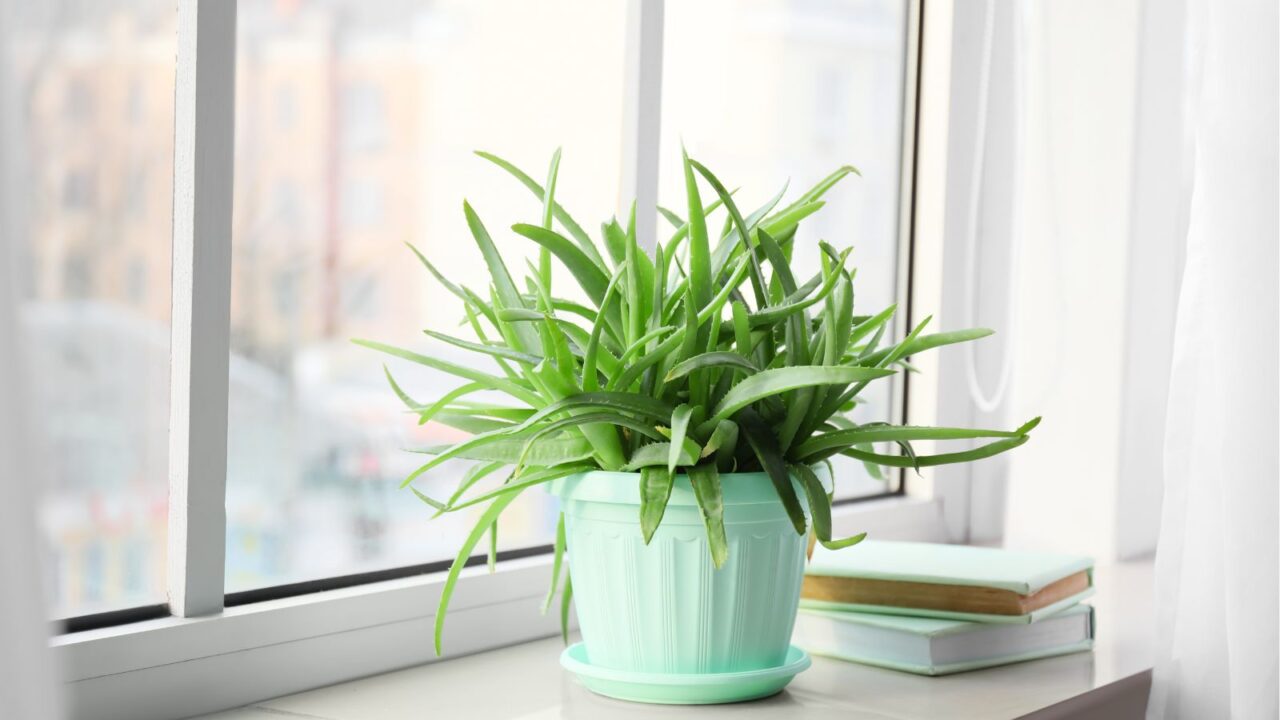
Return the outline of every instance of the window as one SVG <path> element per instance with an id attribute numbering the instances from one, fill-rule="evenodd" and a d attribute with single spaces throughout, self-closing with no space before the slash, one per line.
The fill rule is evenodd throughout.
<path id="1" fill-rule="evenodd" d="M 0 218 L 10 250 L 25 259 L 29 277 L 0 280 L 0 285 L 21 288 L 18 349 L 31 381 L 27 389 L 28 415 L 33 421 L 33 463 L 43 493 L 39 521 L 52 556 L 46 590 L 53 617 L 75 616 L 164 602 L 166 529 L 170 260 L 175 16 L 171 2 L 132 0 L 127 2 L 71 4 L 56 12 L 41 3 L 6 3 L 0 28 L 0 152 L 4 175 L 0 177 Z"/>
<path id="2" fill-rule="evenodd" d="M 857 246 L 860 304 L 877 310 L 903 295 L 899 213 L 909 45 L 907 0 L 696 1 L 667 4 L 665 24 L 637 24 L 661 3 L 494 0 L 443 0 L 433 3 L 339 0 L 200 2 L 201 14 L 235 13 L 234 37 L 215 22 L 176 27 L 173 6 L 156 0 L 77 5 L 70 18 L 26 7 L 0 31 L 1 93 L 26 88 L 25 102 L 0 104 L 16 135 L 0 138 L 6 173 L 4 208 L 22 208 L 20 252 L 32 269 L 24 312 L 24 351 L 38 368 L 42 457 L 51 471 L 44 520 L 57 559 L 50 587 L 62 617 L 151 604 L 162 614 L 166 584 L 170 297 L 174 262 L 173 176 L 190 180 L 192 169 L 175 163 L 175 112 L 174 58 L 194 64 L 173 38 L 200 32 L 199 56 L 235 69 L 232 164 L 228 291 L 227 391 L 226 518 L 214 546 L 225 550 L 223 591 L 234 605 L 286 585 L 447 563 L 468 517 L 437 519 L 396 486 L 418 463 L 402 449 L 450 440 L 448 429 L 408 419 L 380 377 L 384 361 L 412 396 L 432 399 L 454 387 L 454 380 L 356 348 L 348 339 L 362 336 L 423 348 L 419 329 L 454 329 L 460 310 L 402 246 L 412 241 L 457 283 L 483 289 L 488 277 L 460 211 L 465 192 L 511 264 L 536 255 L 533 245 L 501 229 L 539 216 L 539 202 L 473 151 L 489 150 L 540 176 L 557 145 L 564 149 L 557 199 L 588 227 L 623 208 L 620 188 L 650 187 L 664 204 L 679 208 L 677 161 L 681 140 L 754 206 L 775 193 L 781 177 L 807 187 L 842 162 L 858 164 L 864 178 L 844 184 L 797 253 L 813 262 L 812 240 Z M 501 528 L 501 548 L 530 555 L 549 542 L 557 518 L 551 498 L 531 492 Z M 648 176 L 628 157 L 626 132 L 646 116 L 660 128 L 658 173 Z M 853 476 L 841 488 L 848 498 L 897 492 L 898 480 Z M 869 418 L 888 416 L 903 395 L 898 387 L 865 398 Z M 423 480 L 428 491 L 453 486 L 462 468 L 445 466 Z M 662 103 L 636 108 L 637 86 L 660 81 Z M 191 261 L 198 280 L 222 272 L 202 256 Z M 173 337 L 212 329 L 183 319 Z M 631 72 L 658 61 L 659 77 Z M 200 117 L 216 128 L 217 108 Z"/>

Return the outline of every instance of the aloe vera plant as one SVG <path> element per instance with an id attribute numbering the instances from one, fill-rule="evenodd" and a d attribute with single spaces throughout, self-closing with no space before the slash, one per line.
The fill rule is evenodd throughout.
<path id="1" fill-rule="evenodd" d="M 466 383 L 429 405 L 411 399 L 387 370 L 390 387 L 421 422 L 435 421 L 472 434 L 454 445 L 423 449 L 431 458 L 404 480 L 404 486 L 442 463 L 459 459 L 473 463 L 448 499 L 412 491 L 438 514 L 486 505 L 450 569 L 436 616 L 436 653 L 450 596 L 465 562 L 488 533 L 491 565 L 501 513 L 522 491 L 569 475 L 595 469 L 637 472 L 641 499 L 639 525 L 646 544 L 660 525 L 676 474 L 688 475 L 704 520 L 712 561 L 717 568 L 728 560 L 721 495 L 722 473 L 765 471 L 796 531 L 830 548 L 848 547 L 862 539 L 832 537 L 831 496 L 811 468 L 840 453 L 874 466 L 917 468 L 989 457 L 1025 443 L 1038 418 L 1010 431 L 857 423 L 848 417 L 867 384 L 904 371 L 906 359 L 925 350 L 990 335 L 983 329 L 926 334 L 927 317 L 898 342 L 885 342 L 895 306 L 862 315 L 855 308 L 850 254 L 821 241 L 821 269 L 811 277 L 796 277 L 791 261 L 798 225 L 823 207 L 823 195 L 856 169 L 844 166 L 783 207 L 783 192 L 745 215 L 723 183 L 701 163 L 684 156 L 685 216 L 661 209 L 674 230 L 649 253 L 637 243 L 634 208 L 625 226 L 614 219 L 600 225 L 598 243 L 554 200 L 560 154 L 556 151 L 544 185 L 496 155 L 477 153 L 521 182 L 542 204 L 538 222 L 515 224 L 510 231 L 539 246 L 539 258 L 518 283 L 496 249 L 488 229 L 467 203 L 463 208 L 471 234 L 490 271 L 491 286 L 480 291 L 454 284 L 420 252 L 412 250 L 431 275 L 461 301 L 472 340 L 427 331 L 438 340 L 491 358 L 498 375 L 373 341 L 356 343 L 457 376 Z M 561 562 L 566 537 L 561 516 L 547 606 L 559 591 L 563 624 L 573 590 Z M 552 287 L 552 262 L 566 267 L 591 304 L 565 300 Z M 933 455 L 915 453 L 914 440 L 987 439 L 972 449 Z M 504 394 L 509 403 L 481 403 L 466 397 L 480 390 Z M 717 212 L 725 216 L 718 233 L 708 224 Z"/>

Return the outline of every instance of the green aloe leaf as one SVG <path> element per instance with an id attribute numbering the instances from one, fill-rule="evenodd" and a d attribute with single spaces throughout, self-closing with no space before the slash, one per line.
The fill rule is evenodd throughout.
<path id="1" fill-rule="evenodd" d="M 561 600 L 560 619 L 562 642 L 568 646 L 570 628 L 569 627 L 569 617 L 573 594 L 571 572 L 566 567 L 566 576 L 563 585 L 563 590 Z"/>
<path id="2" fill-rule="evenodd" d="M 467 491 L 477 483 L 508 464 L 501 462 L 488 462 L 486 463 L 478 463 L 469 468 L 463 476 L 453 493 L 445 504 L 447 509 L 456 505 Z"/>
<path id="3" fill-rule="evenodd" d="M 786 464 L 777 445 L 777 440 L 768 426 L 758 415 L 749 409 L 744 409 L 738 413 L 738 422 L 752 449 L 773 484 L 783 506 L 797 533 L 802 536 L 806 534 L 807 522 L 787 469 Z"/>
<path id="4" fill-rule="evenodd" d="M 646 545 L 650 542 L 661 522 L 672 490 L 674 477 L 673 471 L 659 465 L 651 465 L 640 469 L 640 494 L 641 498 L 640 519 L 643 538 Z"/>
<path id="5" fill-rule="evenodd" d="M 460 575 L 479 540 L 510 503 L 520 495 L 518 491 L 497 498 L 482 514 L 471 531 L 461 545 L 447 575 L 436 612 L 434 627 L 434 649 L 437 656 L 442 655 L 442 643 L 444 623 L 450 601 Z"/>
<path id="6" fill-rule="evenodd" d="M 553 549 L 553 561 L 550 585 L 541 610 L 542 614 L 546 614 L 552 603 L 558 588 L 562 565 L 562 561 L 566 545 L 565 515 L 562 511 L 558 517 L 557 527 Z"/>
<path id="7" fill-rule="evenodd" d="M 492 286 L 496 295 L 506 308 L 522 308 L 524 303 L 501 256 L 482 222 L 469 203 L 464 202 L 464 212 L 468 226 L 489 270 Z M 537 336 L 527 328 L 517 326 L 514 330 L 514 335 L 519 341 L 518 349 L 527 349 L 537 347 Z"/>
<path id="8" fill-rule="evenodd" d="M 588 412 L 567 417 L 538 426 L 536 431 L 529 435 L 525 441 L 525 447 L 516 463 L 517 473 L 527 462 L 528 454 L 545 436 L 571 429 L 594 424 L 605 424 L 617 427 L 624 427 L 656 441 L 662 441 L 662 436 L 652 428 L 650 424 L 616 412 Z"/>
<path id="9" fill-rule="evenodd" d="M 727 560 L 729 551 L 723 517 L 724 509 L 722 494 L 718 471 L 714 464 L 704 464 L 689 468 L 687 472 L 706 527 L 712 561 L 715 568 L 721 568 Z"/>
<path id="10" fill-rule="evenodd" d="M 609 282 L 609 277 L 603 265 L 598 265 L 578 247 L 566 238 L 553 231 L 534 225 L 519 223 L 512 226 L 512 230 L 518 234 L 531 240 L 552 252 L 573 275 L 587 295 L 598 307 L 602 306 L 605 291 Z"/>
<path id="11" fill-rule="evenodd" d="M 717 419 L 724 419 L 741 409 L 757 401 L 795 389 L 820 385 L 846 384 L 860 380 L 867 380 L 892 375 L 893 371 L 875 368 L 852 367 L 801 366 L 771 369 L 749 376 L 733 387 L 716 408 L 712 416 Z"/>
<path id="12" fill-rule="evenodd" d="M 751 362 L 738 353 L 729 351 L 705 352 L 676 364 L 667 374 L 665 380 L 670 382 L 683 377 L 696 370 L 715 367 L 725 367 L 741 371 L 749 375 L 759 372 L 758 368 Z"/>
<path id="13" fill-rule="evenodd" d="M 630 460 L 622 469 L 629 472 L 652 466 L 661 466 L 666 467 L 669 463 L 672 442 L 656 442 L 639 447 L 632 455 Z M 680 450 L 677 456 L 676 466 L 688 466 L 696 463 L 700 454 L 700 449 L 695 441 L 686 438 L 679 446 Z"/>
<path id="14" fill-rule="evenodd" d="M 889 349 L 883 350 L 867 358 L 867 362 L 875 364 L 883 362 L 885 358 L 893 354 L 894 360 L 907 357 L 932 349 L 948 345 L 980 339 L 995 334 L 992 330 L 981 328 L 970 329 L 919 336 L 906 343 L 895 352 Z"/>
<path id="15" fill-rule="evenodd" d="M 446 334 L 427 329 L 422 332 L 428 336 L 454 346 L 475 352 L 532 366 L 541 362 L 543 358 L 539 356 L 511 349 L 503 345 L 488 345 L 462 340 Z"/>
<path id="16" fill-rule="evenodd" d="M 460 501 L 450 506 L 447 510 L 454 511 L 465 509 L 498 498 L 518 493 L 530 487 L 547 483 L 560 478 L 592 470 L 594 466 L 590 464 L 579 464 L 575 465 L 560 463 L 556 463 L 552 467 L 522 476 L 519 480 L 512 480 L 492 490 L 475 497 Z"/>
<path id="17" fill-rule="evenodd" d="M 693 291 L 695 310 L 699 310 L 706 306 L 710 300 L 712 293 L 710 249 L 704 212 L 691 161 L 686 153 L 683 157 L 689 219 L 689 267 L 690 286 Z M 720 197 L 728 197 L 727 192 Z"/>
<path id="18" fill-rule="evenodd" d="M 556 219 L 564 227 L 587 254 L 592 255 L 597 262 L 604 263 L 594 244 L 580 226 L 558 202 L 553 204 L 553 213 Z M 539 202 L 544 202 L 544 190 L 537 182 L 514 165 L 491 153 L 477 151 L 476 155 L 491 162 L 505 170 L 519 181 L 534 194 Z"/>
<path id="19" fill-rule="evenodd" d="M 826 450 L 855 446 L 864 443 L 927 440 L 946 440 L 992 438 L 1017 438 L 1029 432 L 1041 421 L 1038 417 L 1014 431 L 961 428 L 881 425 L 838 430 L 814 436 L 794 448 L 797 457 L 807 457 Z"/>
<path id="20" fill-rule="evenodd" d="M 690 420 L 694 409 L 688 404 L 681 404 L 672 412 L 671 425 L 670 447 L 667 466 L 668 472 L 673 473 L 681 458 L 681 453 L 684 449 L 684 445 Z"/>
<path id="21" fill-rule="evenodd" d="M 787 465 L 790 475 L 799 479 L 808 500 L 814 533 L 819 541 L 830 541 L 832 529 L 831 508 L 831 499 L 818 477 L 809 466 L 801 463 Z"/>
<path id="22" fill-rule="evenodd" d="M 406 407 L 412 410 L 418 411 L 424 407 L 406 393 L 395 380 L 386 364 L 382 364 L 385 376 L 393 391 Z M 478 386 L 473 383 L 472 386 Z"/>
<path id="23" fill-rule="evenodd" d="M 975 461 L 999 454 L 1023 445 L 1031 438 L 1028 434 L 1018 437 L 994 442 L 965 451 L 921 456 L 913 458 L 868 452 L 853 448 L 842 449 L 841 454 L 878 465 L 894 467 L 927 467 Z"/>
<path id="24" fill-rule="evenodd" d="M 701 454 L 703 458 L 715 453 L 717 465 L 721 465 L 723 461 L 733 456 L 735 451 L 739 434 L 738 424 L 730 420 L 720 420 L 716 424 Z"/>
<path id="25" fill-rule="evenodd" d="M 369 340 L 355 339 L 353 343 L 466 379 L 481 384 L 488 389 L 500 391 L 535 406 L 543 404 L 542 398 L 536 393 L 507 379 L 503 378 L 400 348 Z"/>

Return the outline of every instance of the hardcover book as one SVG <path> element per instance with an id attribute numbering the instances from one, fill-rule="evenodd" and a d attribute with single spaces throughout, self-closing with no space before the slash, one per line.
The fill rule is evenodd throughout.
<path id="1" fill-rule="evenodd" d="M 1024 625 L 994 624 L 870 613 L 806 610 L 799 612 L 792 641 L 810 653 L 925 675 L 941 675 L 1088 650 L 1092 648 L 1095 628 L 1092 607 L 1078 605 Z"/>
<path id="2" fill-rule="evenodd" d="M 817 547 L 805 574 L 801 596 L 801 607 L 920 616 L 993 623 L 1029 623 L 1075 604 L 1092 593 L 1092 560 L 1086 557 L 958 545 L 867 540 L 854 547 L 838 551 Z"/>

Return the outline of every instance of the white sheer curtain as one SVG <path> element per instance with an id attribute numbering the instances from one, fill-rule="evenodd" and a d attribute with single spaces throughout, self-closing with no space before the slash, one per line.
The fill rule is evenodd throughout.
<path id="1" fill-rule="evenodd" d="M 9 245 L 0 223 L 0 717 L 46 720 L 60 716 L 59 703 L 48 644 L 46 608 L 41 590 L 35 523 L 35 495 L 38 487 L 25 456 L 27 448 L 22 439 L 25 422 L 16 409 L 31 406 L 16 397 L 21 388 L 16 347 L 16 301 L 12 291 L 15 285 Z"/>
<path id="2" fill-rule="evenodd" d="M 1278 163 L 1277 68 L 1277 3 L 1194 0 L 1189 5 L 1191 127 L 1195 134 L 1195 164 L 1184 276 L 1178 309 L 1166 432 L 1164 505 L 1156 563 L 1159 644 L 1148 716 L 1155 718 L 1277 718 L 1278 537 L 1277 376 Z"/>

